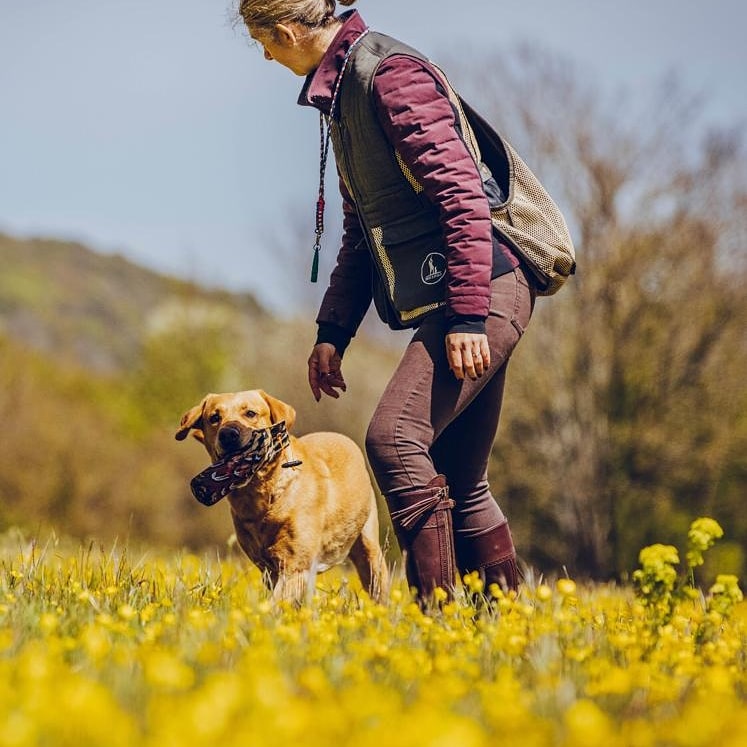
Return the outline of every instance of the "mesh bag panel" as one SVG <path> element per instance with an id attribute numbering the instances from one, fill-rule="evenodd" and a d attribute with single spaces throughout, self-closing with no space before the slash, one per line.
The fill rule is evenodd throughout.
<path id="1" fill-rule="evenodd" d="M 575 269 L 575 252 L 568 228 L 561 212 L 533 173 L 508 143 L 503 141 L 512 166 L 509 198 L 505 205 L 490 212 L 496 228 L 512 242 L 531 266 L 541 274 L 539 279 L 546 282 L 546 286 L 538 289 L 539 295 L 550 295 L 556 292 Z"/>
<path id="2" fill-rule="evenodd" d="M 491 210 L 492 221 L 496 230 L 503 235 L 525 261 L 537 281 L 537 295 L 552 295 L 561 287 L 569 275 L 575 272 L 575 251 L 571 237 L 562 213 L 531 170 L 507 141 L 490 128 L 492 145 L 497 139 L 505 152 L 509 167 L 508 184 L 508 196 L 505 203 Z M 465 110 L 464 102 L 453 89 L 443 71 L 434 65 L 442 80 L 450 100 L 457 113 L 464 141 L 483 174 L 491 172 L 485 164 L 473 126 Z M 489 127 L 488 123 L 482 122 L 483 128 Z"/>

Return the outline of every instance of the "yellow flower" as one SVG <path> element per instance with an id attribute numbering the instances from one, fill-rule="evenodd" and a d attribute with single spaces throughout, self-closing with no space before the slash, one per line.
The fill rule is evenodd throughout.
<path id="1" fill-rule="evenodd" d="M 576 590 L 576 583 L 572 579 L 566 578 L 560 578 L 556 583 L 556 587 L 559 593 L 564 597 L 569 597 L 575 594 Z"/>
<path id="2" fill-rule="evenodd" d="M 39 619 L 39 627 L 43 634 L 49 635 L 56 631 L 59 625 L 59 618 L 54 613 L 43 613 Z"/>
<path id="3" fill-rule="evenodd" d="M 464 575 L 463 580 L 464 585 L 468 592 L 475 594 L 483 593 L 482 592 L 484 588 L 484 583 L 480 577 L 479 573 L 476 570 Z"/>
<path id="4" fill-rule="evenodd" d="M 132 605 L 128 604 L 123 604 L 118 608 L 117 612 L 120 617 L 125 621 L 129 621 L 136 617 L 138 613 L 136 609 Z"/>
<path id="5" fill-rule="evenodd" d="M 489 594 L 493 599 L 500 600 L 504 598 L 505 596 L 499 584 L 495 583 L 491 583 L 488 588 Z"/>
<path id="6" fill-rule="evenodd" d="M 440 587 L 436 587 L 433 592 L 433 598 L 437 603 L 444 602 L 448 599 L 448 594 L 445 590 Z"/>
<path id="7" fill-rule="evenodd" d="M 564 723 L 567 735 L 564 744 L 570 747 L 598 747 L 602 745 L 609 747 L 617 742 L 613 725 L 609 717 L 593 702 L 589 700 L 582 699 L 575 702 L 567 711 L 564 718 Z"/>
<path id="8" fill-rule="evenodd" d="M 111 649 L 111 642 L 108 634 L 99 626 L 95 624 L 90 624 L 82 630 L 79 639 L 83 648 L 90 658 L 95 663 L 99 663 L 104 659 Z"/>
<path id="9" fill-rule="evenodd" d="M 702 565 L 704 561 L 703 557 L 703 553 L 713 545 L 715 541 L 723 536 L 723 530 L 719 524 L 714 520 L 710 518 L 698 518 L 692 523 L 688 532 L 688 550 L 686 556 L 689 567 L 693 568 Z"/>
<path id="10" fill-rule="evenodd" d="M 185 690 L 191 687 L 195 680 L 195 674 L 192 668 L 190 667 L 174 654 L 164 651 L 154 651 L 146 656 L 143 665 L 145 681 L 155 687 L 168 690 Z"/>
<path id="11" fill-rule="evenodd" d="M 679 555 L 677 550 L 674 546 L 659 544 L 658 543 L 642 548 L 639 554 L 639 561 L 644 568 L 650 567 L 653 568 L 662 568 L 668 566 L 679 564 Z"/>

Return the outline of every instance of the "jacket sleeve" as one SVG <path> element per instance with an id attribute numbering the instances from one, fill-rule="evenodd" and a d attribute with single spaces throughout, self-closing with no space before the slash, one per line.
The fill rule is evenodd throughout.
<path id="1" fill-rule="evenodd" d="M 452 330 L 484 331 L 484 321 L 489 312 L 492 265 L 492 230 L 489 208 L 478 169 L 458 130 L 456 113 L 438 74 L 425 62 L 403 55 L 394 55 L 381 62 L 373 83 L 373 95 L 380 123 L 392 145 L 422 187 L 426 196 L 438 209 L 447 252 L 447 284 L 446 299 Z"/>
<path id="2" fill-rule="evenodd" d="M 329 284 L 322 301 L 316 320 L 318 327 L 317 343 L 328 342 L 334 345 L 341 356 L 357 330 L 372 300 L 372 265 L 369 252 L 353 201 L 341 177 L 339 183 L 343 204 L 343 238 L 336 265 L 331 274 Z"/>

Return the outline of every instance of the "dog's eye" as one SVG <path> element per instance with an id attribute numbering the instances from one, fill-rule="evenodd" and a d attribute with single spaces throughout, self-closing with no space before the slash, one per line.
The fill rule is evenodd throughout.
<path id="1" fill-rule="evenodd" d="M 219 423 L 221 419 L 221 417 L 219 413 L 215 412 L 215 413 L 211 414 L 209 418 L 209 423 L 214 425 Z"/>
<path id="2" fill-rule="evenodd" d="M 253 418 L 257 416 L 257 414 L 255 411 L 251 410 L 247 410 L 245 414 L 247 418 Z"/>

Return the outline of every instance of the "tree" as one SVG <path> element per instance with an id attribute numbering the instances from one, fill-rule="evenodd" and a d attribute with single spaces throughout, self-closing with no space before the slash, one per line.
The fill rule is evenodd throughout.
<path id="1" fill-rule="evenodd" d="M 508 137 L 554 195 L 568 218 L 578 249 L 579 272 L 555 298 L 538 300 L 535 320 L 512 365 L 504 421 L 493 457 L 494 485 L 500 484 L 520 543 L 532 563 L 554 570 L 565 564 L 575 572 L 603 578 L 633 567 L 637 548 L 667 532 L 676 538 L 694 516 L 708 511 L 730 528 L 733 539 L 745 546 L 747 526 L 738 511 L 737 497 L 744 488 L 747 397 L 744 372 L 747 361 L 745 296 L 746 176 L 741 130 L 708 130 L 697 117 L 699 101 L 684 94 L 673 79 L 665 81 L 650 100 L 617 95 L 611 101 L 581 79 L 570 65 L 554 57 L 523 49 L 471 64 L 469 68 L 502 72 L 471 79 L 478 96 L 465 84 L 464 96 Z"/>

